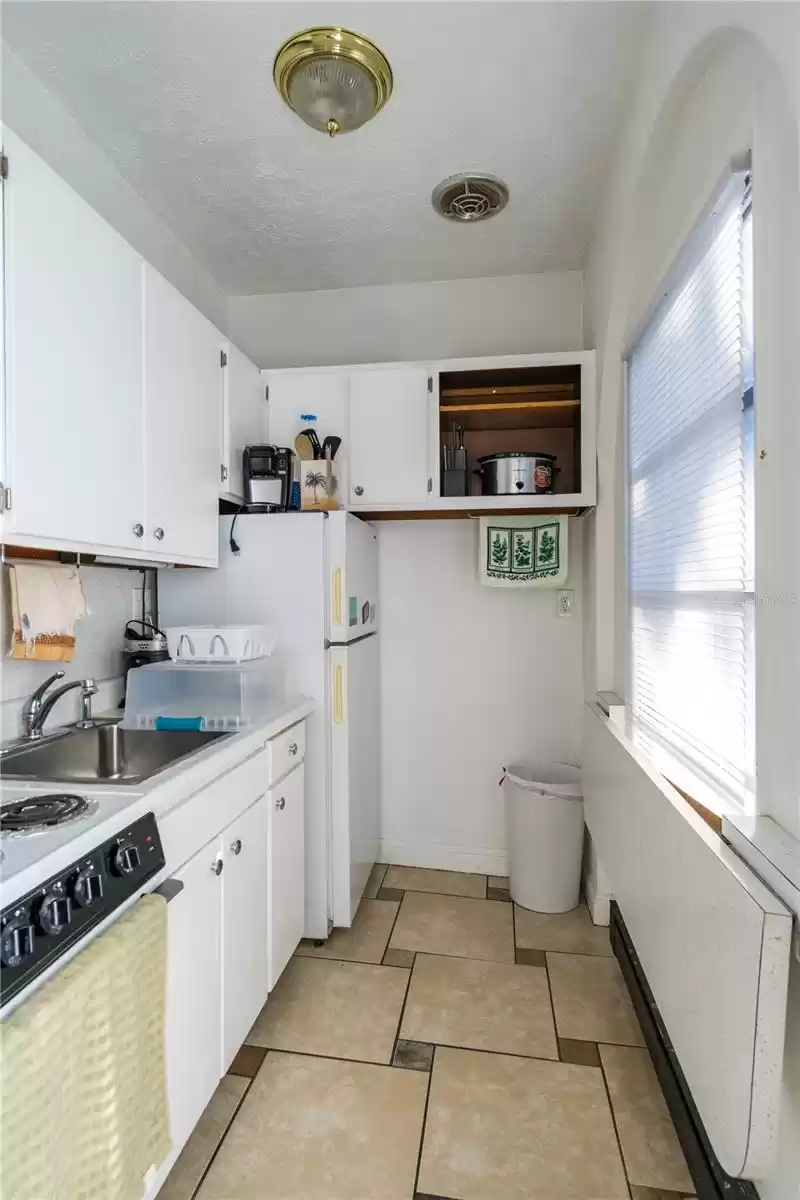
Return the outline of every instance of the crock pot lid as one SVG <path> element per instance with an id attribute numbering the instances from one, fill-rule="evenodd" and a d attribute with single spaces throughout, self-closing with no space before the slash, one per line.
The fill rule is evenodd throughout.
<path id="1" fill-rule="evenodd" d="M 531 458 L 546 459 L 552 462 L 556 462 L 556 456 L 548 454 L 533 451 L 515 452 L 500 452 L 480 457 L 476 460 L 480 463 L 486 463 L 495 460 L 513 458 Z"/>

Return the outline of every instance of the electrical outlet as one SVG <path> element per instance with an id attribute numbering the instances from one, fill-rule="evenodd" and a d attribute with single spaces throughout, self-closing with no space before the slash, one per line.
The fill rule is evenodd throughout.
<path id="1" fill-rule="evenodd" d="M 557 592 L 557 615 L 561 617 L 571 617 L 573 614 L 575 598 L 575 593 L 571 589 Z"/>

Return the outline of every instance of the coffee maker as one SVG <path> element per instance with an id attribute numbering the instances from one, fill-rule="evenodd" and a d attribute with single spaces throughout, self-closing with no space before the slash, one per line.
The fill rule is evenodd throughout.
<path id="1" fill-rule="evenodd" d="M 272 512 L 289 510 L 290 504 L 292 469 L 292 451 L 285 447 L 264 444 L 246 446 L 243 453 L 244 510 L 250 512 Z"/>
<path id="2" fill-rule="evenodd" d="M 157 662 L 168 661 L 170 657 L 166 635 L 148 620 L 130 620 L 125 627 L 123 646 L 123 668 L 126 692 L 128 672 L 137 667 Z M 124 693 L 122 703 L 124 706 Z"/>

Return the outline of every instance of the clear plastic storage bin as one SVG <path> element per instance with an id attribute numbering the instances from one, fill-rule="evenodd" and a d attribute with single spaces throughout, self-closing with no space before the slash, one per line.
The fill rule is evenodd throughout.
<path id="1" fill-rule="evenodd" d="M 275 700 L 283 697 L 283 681 L 280 659 L 272 656 L 236 664 L 216 664 L 173 661 L 151 664 L 131 670 L 128 674 L 125 711 L 121 727 L 131 729 L 186 729 L 216 731 L 235 731 L 258 720 Z"/>

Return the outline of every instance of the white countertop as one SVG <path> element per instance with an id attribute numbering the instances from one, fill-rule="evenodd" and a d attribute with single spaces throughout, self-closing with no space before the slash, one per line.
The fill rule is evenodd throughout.
<path id="1" fill-rule="evenodd" d="M 94 818 L 45 833 L 3 838 L 0 842 L 4 857 L 0 864 L 0 907 L 4 908 L 124 829 L 144 814 L 152 812 L 157 821 L 190 797 L 264 747 L 270 739 L 309 715 L 314 709 L 314 702 L 302 696 L 275 702 L 259 722 L 227 737 L 218 739 L 141 783 L 112 785 L 106 782 L 78 786 L 57 781 L 0 781 L 0 801 L 56 791 L 73 791 L 99 803 Z"/>

